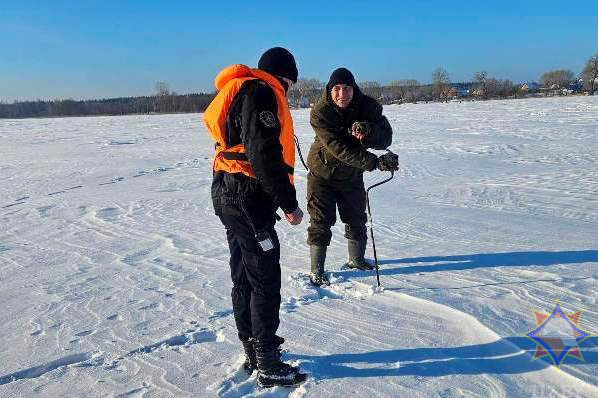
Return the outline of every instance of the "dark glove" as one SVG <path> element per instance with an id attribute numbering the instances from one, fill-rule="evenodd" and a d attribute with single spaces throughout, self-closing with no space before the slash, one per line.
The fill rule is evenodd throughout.
<path id="1" fill-rule="evenodd" d="M 351 133 L 354 134 L 363 134 L 365 138 L 366 137 L 370 134 L 371 130 L 371 126 L 370 123 L 366 122 L 354 122 L 351 127 Z"/>
<path id="2" fill-rule="evenodd" d="M 378 157 L 378 163 L 377 168 L 381 171 L 397 171 L 399 168 L 399 162 L 398 155 L 390 151 Z"/>

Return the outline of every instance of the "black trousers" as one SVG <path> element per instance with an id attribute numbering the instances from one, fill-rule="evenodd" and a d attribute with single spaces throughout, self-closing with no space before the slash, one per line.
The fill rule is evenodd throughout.
<path id="1" fill-rule="evenodd" d="M 230 268 L 233 285 L 232 292 L 232 300 L 234 315 L 239 337 L 243 341 L 253 337 L 263 346 L 271 344 L 275 345 L 277 331 L 279 324 L 279 311 L 281 299 L 280 293 L 281 283 L 280 256 L 280 246 L 274 226 L 275 222 L 274 213 L 260 214 L 256 212 L 250 214 L 235 206 L 224 206 L 219 216 L 226 229 L 226 233 L 230 252 Z M 270 250 L 264 252 L 255 237 L 254 227 L 269 234 L 274 247 Z"/>
<path id="2" fill-rule="evenodd" d="M 310 216 L 310 224 L 308 228 L 308 237 L 307 241 L 308 245 L 329 246 L 332 237 L 331 228 L 336 223 L 336 213 L 337 205 L 341 221 L 345 224 L 345 238 L 352 240 L 367 240 L 366 196 L 363 179 L 348 181 L 331 181 L 316 176 L 310 173 L 308 177 L 307 188 L 307 209 Z"/>

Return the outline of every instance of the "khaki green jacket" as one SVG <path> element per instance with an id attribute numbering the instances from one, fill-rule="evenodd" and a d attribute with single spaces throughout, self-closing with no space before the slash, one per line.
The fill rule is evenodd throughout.
<path id="1" fill-rule="evenodd" d="M 307 163 L 311 173 L 318 177 L 338 181 L 349 181 L 361 178 L 364 171 L 370 171 L 377 167 L 377 156 L 366 149 L 386 149 L 392 143 L 392 129 L 386 117 L 382 115 L 382 107 L 377 101 L 355 89 L 353 99 L 347 109 L 341 109 L 333 103 L 326 88 L 319 100 L 312 109 L 310 115 L 310 123 L 315 132 L 315 138 L 308 155 Z M 370 133 L 365 139 L 361 141 L 351 135 L 350 130 L 353 123 L 358 121 L 370 123 Z"/>

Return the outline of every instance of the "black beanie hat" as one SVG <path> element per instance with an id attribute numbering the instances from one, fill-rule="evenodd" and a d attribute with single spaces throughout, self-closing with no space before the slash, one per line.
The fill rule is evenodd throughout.
<path id="1" fill-rule="evenodd" d="M 279 47 L 275 47 L 266 51 L 260 58 L 258 64 L 258 69 L 262 70 L 276 76 L 284 77 L 296 82 L 298 77 L 298 72 L 295 60 L 292 54 L 286 49 Z"/>
<path id="2" fill-rule="evenodd" d="M 327 85 L 327 89 L 330 90 L 337 84 L 343 84 L 351 86 L 355 89 L 359 89 L 358 88 L 353 75 L 348 69 L 342 67 L 333 71 L 330 77 L 329 81 Z"/>

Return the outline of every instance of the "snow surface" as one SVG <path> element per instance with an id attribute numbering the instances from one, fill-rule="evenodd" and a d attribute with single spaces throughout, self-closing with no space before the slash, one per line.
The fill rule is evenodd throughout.
<path id="1" fill-rule="evenodd" d="M 319 290 L 307 284 L 308 258 L 305 221 L 299 228 L 279 222 L 283 275 L 280 335 L 287 339 L 285 357 L 311 374 L 308 382 L 297 388 L 260 389 L 240 371 L 242 357 L 231 311 L 228 251 L 223 227 L 212 212 L 210 196 L 212 145 L 198 114 L 22 120 L 0 120 L 0 396 L 240 397 L 437 396 L 443 397 L 598 396 L 598 350 L 595 336 L 579 344 L 586 363 L 569 357 L 558 371 L 547 358 L 531 362 L 535 344 L 521 335 L 536 326 L 531 308 L 549 313 L 558 297 L 568 313 L 584 308 L 579 327 L 598 334 L 597 298 L 598 258 L 598 96 L 461 103 L 390 106 L 384 110 L 396 132 L 392 149 L 401 155 L 401 170 L 394 180 L 372 191 L 372 206 L 383 290 L 376 290 L 374 273 L 341 269 L 347 253 L 342 224 L 335 226 L 327 263 L 334 284 Z M 305 156 L 312 139 L 308 109 L 292 112 Z M 305 210 L 306 173 L 298 161 L 296 182 L 301 205 Z M 384 178 L 384 173 L 368 173 L 366 185 Z"/>

